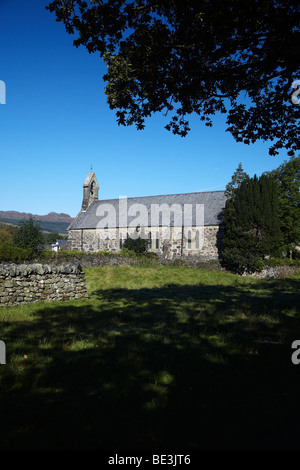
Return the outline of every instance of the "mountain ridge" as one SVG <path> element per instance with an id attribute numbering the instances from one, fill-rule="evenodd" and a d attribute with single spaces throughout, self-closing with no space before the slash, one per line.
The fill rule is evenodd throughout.
<path id="1" fill-rule="evenodd" d="M 52 222 L 61 222 L 70 223 L 75 219 L 70 216 L 70 215 L 65 213 L 61 213 L 51 212 L 45 215 L 38 215 L 24 212 L 20 212 L 11 210 L 12 211 L 0 211 L 0 219 L 15 219 L 17 220 L 28 219 L 31 217 L 37 220 Z"/>

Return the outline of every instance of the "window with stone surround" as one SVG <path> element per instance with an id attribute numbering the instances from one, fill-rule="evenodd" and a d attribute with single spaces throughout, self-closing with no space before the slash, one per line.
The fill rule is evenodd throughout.
<path id="1" fill-rule="evenodd" d="M 191 231 L 188 231 L 187 247 L 187 249 L 191 249 L 192 247 L 192 238 Z"/>
<path id="2" fill-rule="evenodd" d="M 200 237 L 199 230 L 197 230 L 196 233 L 196 249 L 199 249 L 200 247 Z"/>

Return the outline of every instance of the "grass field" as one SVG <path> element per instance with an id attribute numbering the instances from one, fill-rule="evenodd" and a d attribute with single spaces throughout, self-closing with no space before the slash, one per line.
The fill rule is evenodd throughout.
<path id="1" fill-rule="evenodd" d="M 291 362 L 291 343 L 300 337 L 300 275 L 278 280 L 260 280 L 240 277 L 222 272 L 170 266 L 153 266 L 111 267 L 85 269 L 89 298 L 70 302 L 29 305 L 0 309 L 0 339 L 5 341 L 7 349 L 7 365 L 0 365 L 0 449 L 138 449 L 153 450 L 250 449 L 295 447 L 300 441 L 300 408 L 299 403 L 300 367 Z"/>

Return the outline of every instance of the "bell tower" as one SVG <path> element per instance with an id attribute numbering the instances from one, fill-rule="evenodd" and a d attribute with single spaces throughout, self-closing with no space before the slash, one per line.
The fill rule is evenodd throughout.
<path id="1" fill-rule="evenodd" d="M 84 182 L 83 187 L 83 198 L 81 210 L 86 211 L 89 206 L 95 201 L 98 200 L 99 185 L 98 184 L 95 173 L 91 171 L 92 172 L 89 172 Z"/>

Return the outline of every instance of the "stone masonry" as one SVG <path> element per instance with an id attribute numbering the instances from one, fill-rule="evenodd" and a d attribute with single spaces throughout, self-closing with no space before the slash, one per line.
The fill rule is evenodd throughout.
<path id="1" fill-rule="evenodd" d="M 157 253 L 164 258 L 172 260 L 179 258 L 199 257 L 203 260 L 218 259 L 223 231 L 223 227 L 217 226 L 207 226 L 200 230 L 196 227 L 186 227 L 183 235 L 180 230 L 170 227 L 170 234 L 168 238 L 164 238 L 164 227 L 141 228 L 149 241 L 151 231 L 151 246 L 149 246 L 149 252 Z M 69 230 L 68 243 L 68 249 L 86 252 L 97 252 L 105 250 L 112 252 L 117 252 L 122 248 L 121 241 L 126 239 L 127 235 L 131 236 L 134 229 L 109 229 L 95 229 Z M 200 235 L 198 244 L 197 245 L 197 231 Z"/>
<path id="2" fill-rule="evenodd" d="M 81 298 L 86 296 L 86 287 L 84 274 L 80 265 L 66 265 L 56 266 L 37 264 L 23 265 L 9 264 L 0 264 L 0 306 L 18 305 L 28 303 L 45 301 L 49 302 Z"/>

